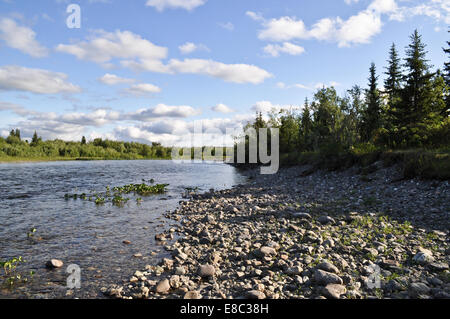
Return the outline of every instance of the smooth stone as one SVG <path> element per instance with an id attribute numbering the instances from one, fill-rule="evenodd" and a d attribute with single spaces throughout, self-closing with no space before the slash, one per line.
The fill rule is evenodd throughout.
<path id="1" fill-rule="evenodd" d="M 61 268 L 63 266 L 63 262 L 60 260 L 56 259 L 52 259 L 46 262 L 46 267 L 49 268 Z"/>
<path id="2" fill-rule="evenodd" d="M 345 286 L 338 284 L 328 284 L 323 290 L 323 294 L 328 298 L 336 299 L 340 299 L 341 295 L 345 294 L 347 290 L 346 290 Z"/>
<path id="3" fill-rule="evenodd" d="M 214 266 L 210 265 L 206 264 L 208 265 L 201 265 L 199 268 L 199 275 L 204 278 L 209 277 L 215 276 L 214 275 L 216 270 L 215 270 Z"/>
<path id="4" fill-rule="evenodd" d="M 327 261 L 323 261 L 325 262 L 321 262 L 317 267 L 317 268 L 325 271 L 331 273 L 339 273 L 339 269 L 331 263 Z"/>
<path id="5" fill-rule="evenodd" d="M 160 294 L 166 294 L 170 289 L 170 284 L 168 279 L 163 279 L 165 280 L 160 281 L 156 287 L 156 292 Z"/>
<path id="6" fill-rule="evenodd" d="M 319 269 L 317 269 L 314 273 L 314 278 L 317 284 L 327 286 L 325 285 L 332 284 L 337 284 L 341 285 L 343 284 L 343 280 L 338 276 L 336 274 L 327 272 Z"/>
<path id="7" fill-rule="evenodd" d="M 202 295 L 197 291 L 191 291 L 187 292 L 184 296 L 183 299 L 202 299 Z"/>

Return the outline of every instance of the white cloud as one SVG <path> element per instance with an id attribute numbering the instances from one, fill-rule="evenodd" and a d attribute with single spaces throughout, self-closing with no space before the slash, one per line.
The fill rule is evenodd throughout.
<path id="1" fill-rule="evenodd" d="M 212 106 L 212 110 L 219 113 L 225 113 L 223 114 L 232 113 L 235 111 L 226 105 L 221 103 L 213 107 Z"/>
<path id="2" fill-rule="evenodd" d="M 108 74 L 106 74 L 97 80 L 100 82 L 108 85 L 127 84 L 135 82 L 135 80 L 133 79 L 123 78 L 116 75 L 107 73 Z"/>
<path id="3" fill-rule="evenodd" d="M 269 44 L 265 47 L 264 48 L 264 52 L 274 57 L 278 57 L 281 53 L 285 53 L 291 55 L 299 55 L 305 52 L 305 49 L 302 47 L 288 42 L 284 42 L 282 46 L 281 46 L 277 44 Z"/>
<path id="4" fill-rule="evenodd" d="M 139 83 L 141 84 L 136 84 L 131 86 L 130 88 L 126 89 L 126 93 L 127 92 L 134 95 L 143 95 L 151 93 L 157 93 L 161 92 L 161 88 L 158 87 L 152 84 L 144 83 Z"/>
<path id="5" fill-rule="evenodd" d="M 181 8 L 190 11 L 196 8 L 205 4 L 207 0 L 149 0 L 146 2 L 146 6 L 150 6 L 161 12 L 168 8 L 173 9 Z"/>
<path id="6" fill-rule="evenodd" d="M 255 21 L 263 21 L 264 19 L 264 18 L 261 13 L 257 13 L 252 11 L 248 11 L 247 10 L 246 15 Z"/>
<path id="7" fill-rule="evenodd" d="M 0 21 L 0 39 L 4 41 L 6 45 L 12 48 L 17 49 L 33 57 L 39 58 L 44 57 L 48 55 L 48 50 L 43 46 L 36 40 L 36 33 L 31 29 L 27 27 L 23 26 L 19 26 L 13 19 L 9 18 L 2 18 Z"/>
<path id="8" fill-rule="evenodd" d="M 0 90 L 11 90 L 24 91 L 42 94 L 71 93 L 76 93 L 82 91 L 79 87 L 66 81 L 68 77 L 66 74 L 54 72 L 46 70 L 29 68 L 18 66 L 5 66 L 0 68 Z"/>
<path id="9" fill-rule="evenodd" d="M 109 63 L 114 59 L 119 59 L 124 66 L 133 65 L 133 63 L 144 64 L 153 71 L 158 72 L 165 72 L 164 67 L 160 60 L 166 58 L 168 53 L 168 49 L 164 47 L 158 46 L 143 38 L 129 31 L 122 31 L 118 30 L 114 32 L 97 31 L 89 41 L 80 42 L 76 44 L 59 44 L 56 48 L 57 51 L 75 55 L 78 59 L 92 61 L 101 64 L 105 64 Z"/>
<path id="10" fill-rule="evenodd" d="M 358 3 L 360 1 L 358 0 L 344 0 L 345 3 L 349 5 L 350 5 L 354 3 Z"/>
<path id="11" fill-rule="evenodd" d="M 197 44 L 190 42 L 188 42 L 178 47 L 181 53 L 184 54 L 189 54 L 195 51 L 210 51 L 209 48 L 202 44 Z"/>
<path id="12" fill-rule="evenodd" d="M 167 56 L 168 52 L 167 48 L 158 46 L 129 31 L 118 31 L 111 33 L 101 31 L 97 31 L 95 36 L 89 41 L 85 41 L 74 44 L 67 45 L 59 44 L 55 50 L 73 55 L 80 59 L 96 62 L 105 66 L 110 66 L 116 58 L 122 66 L 138 71 L 144 71 L 173 74 L 178 73 L 204 74 L 230 82 L 239 83 L 250 83 L 257 84 L 272 76 L 270 73 L 254 65 L 240 64 L 227 64 L 211 60 L 197 59 L 186 59 L 182 61 L 175 59 L 170 60 L 166 65 L 163 61 Z"/>
<path id="13" fill-rule="evenodd" d="M 338 47 L 344 47 L 359 44 L 369 43 L 373 37 L 381 32 L 382 27 L 381 14 L 388 14 L 392 15 L 399 10 L 395 0 L 374 0 L 366 10 L 361 11 L 345 20 L 339 17 L 329 17 L 320 19 L 309 28 L 305 26 L 305 24 L 303 20 L 287 16 L 267 20 L 262 15 L 251 12 L 245 13 L 252 19 L 261 22 L 263 29 L 259 31 L 258 38 L 261 40 L 277 42 L 285 42 L 297 39 L 306 40 L 313 39 L 338 43 Z M 276 45 L 268 45 L 266 51 L 275 56 L 279 55 Z"/>
<path id="14" fill-rule="evenodd" d="M 261 83 L 266 79 L 272 77 L 272 74 L 254 65 L 240 64 L 226 64 L 212 60 L 196 59 L 186 59 L 182 61 L 175 59 L 171 59 L 168 66 L 171 71 L 179 73 L 202 74 L 222 79 L 228 82 L 241 83 L 248 83 L 257 84 Z"/>
<path id="15" fill-rule="evenodd" d="M 260 112 L 264 114 L 266 114 L 272 112 L 278 112 L 283 109 L 300 109 L 301 107 L 302 106 L 293 105 L 289 105 L 273 104 L 272 102 L 268 101 L 258 101 L 251 108 L 253 112 Z"/>
<path id="16" fill-rule="evenodd" d="M 126 116 L 126 118 L 133 120 L 146 122 L 151 121 L 157 118 L 167 117 L 174 118 L 185 118 L 193 116 L 200 114 L 200 110 L 194 109 L 193 107 L 184 105 L 178 106 L 171 106 L 163 104 L 159 104 L 153 108 L 146 108 L 140 109 L 135 112 L 129 113 Z"/>
<path id="17" fill-rule="evenodd" d="M 332 81 L 327 84 L 320 82 L 310 85 L 306 85 L 299 83 L 288 85 L 283 82 L 279 82 L 276 84 L 278 88 L 283 89 L 290 89 L 294 88 L 306 90 L 313 91 L 316 89 L 320 89 L 324 87 L 335 87 L 340 86 L 340 83 L 333 81 Z"/>

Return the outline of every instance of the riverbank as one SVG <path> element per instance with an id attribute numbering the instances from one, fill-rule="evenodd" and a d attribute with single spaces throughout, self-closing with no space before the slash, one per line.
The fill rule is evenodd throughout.
<path id="1" fill-rule="evenodd" d="M 156 237 L 173 257 L 164 259 L 158 264 L 147 265 L 144 269 L 127 273 L 130 278 L 126 283 L 102 288 L 106 295 L 121 298 L 389 298 L 450 298 L 449 248 L 450 204 L 450 184 L 444 181 L 405 180 L 397 166 L 386 167 L 376 162 L 371 172 L 362 172 L 356 166 L 341 172 L 313 171 L 309 165 L 283 169 L 276 175 L 261 175 L 255 170 L 247 171 L 249 183 L 227 190 L 196 195 L 192 200 L 182 202 L 180 208 L 165 217 L 180 221 L 180 226 Z"/>

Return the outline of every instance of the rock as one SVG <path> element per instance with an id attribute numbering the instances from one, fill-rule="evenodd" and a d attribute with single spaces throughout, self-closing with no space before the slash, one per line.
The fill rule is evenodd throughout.
<path id="1" fill-rule="evenodd" d="M 364 248 L 363 251 L 366 255 L 369 254 L 375 257 L 378 256 L 378 252 L 379 253 L 377 249 L 373 248 Z"/>
<path id="2" fill-rule="evenodd" d="M 293 213 L 292 216 L 296 218 L 305 219 L 310 219 L 312 218 L 310 214 L 306 213 Z"/>
<path id="3" fill-rule="evenodd" d="M 61 268 L 63 266 L 63 262 L 60 260 L 56 259 L 52 259 L 46 262 L 46 267 L 52 269 L 57 268 Z"/>
<path id="4" fill-rule="evenodd" d="M 428 267 L 432 269 L 432 270 L 439 271 L 443 271 L 449 269 L 449 265 L 446 263 L 432 262 L 428 264 Z"/>
<path id="5" fill-rule="evenodd" d="M 327 224 L 334 224 L 335 222 L 336 221 L 332 218 L 328 216 L 323 215 L 321 216 L 316 220 L 320 223 L 324 225 Z"/>
<path id="6" fill-rule="evenodd" d="M 266 296 L 263 292 L 256 290 L 250 290 L 252 291 L 248 291 L 245 296 L 248 299 L 265 299 L 266 297 Z"/>
<path id="7" fill-rule="evenodd" d="M 124 240 L 123 243 L 123 244 L 130 245 L 131 243 L 132 242 L 128 240 Z"/>
<path id="8" fill-rule="evenodd" d="M 334 273 L 336 274 L 339 273 L 339 269 L 335 266 L 329 262 L 328 261 L 324 261 L 317 265 L 317 268 L 323 270 L 327 272 Z"/>
<path id="9" fill-rule="evenodd" d="M 184 267 L 178 266 L 180 267 L 176 267 L 175 270 L 175 274 L 178 275 L 185 275 L 186 273 L 186 269 Z"/>
<path id="10" fill-rule="evenodd" d="M 340 277 L 335 274 L 331 273 L 318 269 L 314 272 L 314 279 L 317 284 L 325 286 L 329 284 L 337 284 L 342 285 L 343 281 Z"/>
<path id="11" fill-rule="evenodd" d="M 429 291 L 431 290 L 426 284 L 420 282 L 416 283 L 412 283 L 409 288 L 409 290 L 410 296 L 416 298 L 420 296 L 426 295 L 431 292 Z"/>
<path id="12" fill-rule="evenodd" d="M 413 258 L 414 261 L 420 264 L 426 264 L 434 261 L 434 258 L 431 251 L 427 249 L 420 247 L 419 250 Z"/>
<path id="13" fill-rule="evenodd" d="M 303 270 L 304 269 L 300 266 L 293 266 L 295 267 L 290 267 L 286 270 L 286 274 L 291 275 L 298 275 L 302 274 Z"/>
<path id="14" fill-rule="evenodd" d="M 214 276 L 216 271 L 214 266 L 208 264 L 206 265 L 201 265 L 199 268 L 199 272 L 198 270 L 199 275 L 203 278 L 212 277 Z"/>
<path id="15" fill-rule="evenodd" d="M 183 299 L 202 299 L 202 294 L 201 296 L 200 292 L 196 291 L 189 291 L 184 295 Z"/>
<path id="16" fill-rule="evenodd" d="M 334 299 L 338 299 L 342 296 L 341 295 L 345 294 L 347 290 L 346 290 L 345 286 L 338 284 L 328 284 L 325 288 L 324 286 L 322 293 L 328 298 Z"/>
<path id="17" fill-rule="evenodd" d="M 140 253 L 137 253 L 132 256 L 135 258 L 141 258 L 144 256 Z"/>
<path id="18" fill-rule="evenodd" d="M 164 233 L 159 234 L 155 235 L 155 240 L 160 241 L 166 241 L 166 238 Z"/>
<path id="19" fill-rule="evenodd" d="M 257 255 L 261 257 L 272 256 L 276 255 L 276 250 L 274 248 L 266 246 L 265 246 L 263 247 L 262 247 L 258 250 L 256 252 Z"/>
<path id="20" fill-rule="evenodd" d="M 156 292 L 160 294 L 165 294 L 169 292 L 170 288 L 170 284 L 168 279 L 163 279 L 165 280 L 160 281 L 156 287 Z"/>

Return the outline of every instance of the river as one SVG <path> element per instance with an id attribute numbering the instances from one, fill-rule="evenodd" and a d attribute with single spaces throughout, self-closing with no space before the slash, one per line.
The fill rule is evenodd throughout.
<path id="1" fill-rule="evenodd" d="M 32 163 L 0 164 L 0 261 L 20 256 L 26 261 L 17 266 L 17 273 L 30 278 L 26 284 L 17 282 L 11 288 L 4 282 L 0 289 L 0 298 L 101 298 L 100 288 L 113 283 L 120 283 L 132 276 L 132 271 L 154 263 L 164 256 L 164 248 L 154 240 L 154 235 L 171 227 L 174 223 L 164 218 L 163 214 L 176 208 L 186 188 L 198 188 L 199 193 L 213 188 L 217 190 L 231 187 L 244 182 L 245 178 L 232 167 L 222 163 L 176 163 L 172 161 L 72 161 Z M 156 183 L 169 184 L 166 194 L 143 197 L 139 204 L 134 195 L 124 195 L 131 199 L 120 208 L 110 202 L 100 205 L 84 200 L 65 199 L 64 194 L 104 192 L 107 186 L 114 187 L 145 182 L 150 183 L 151 178 Z M 67 278 L 66 267 L 71 264 L 77 264 L 81 270 L 81 289 L 68 290 L 66 283 Z M 64 261 L 64 267 L 54 270 L 47 270 L 44 263 L 52 257 Z M 142 258 L 133 256 L 142 253 Z M 123 244 L 127 240 L 132 244 Z M 28 275 L 33 270 L 34 276 Z"/>

